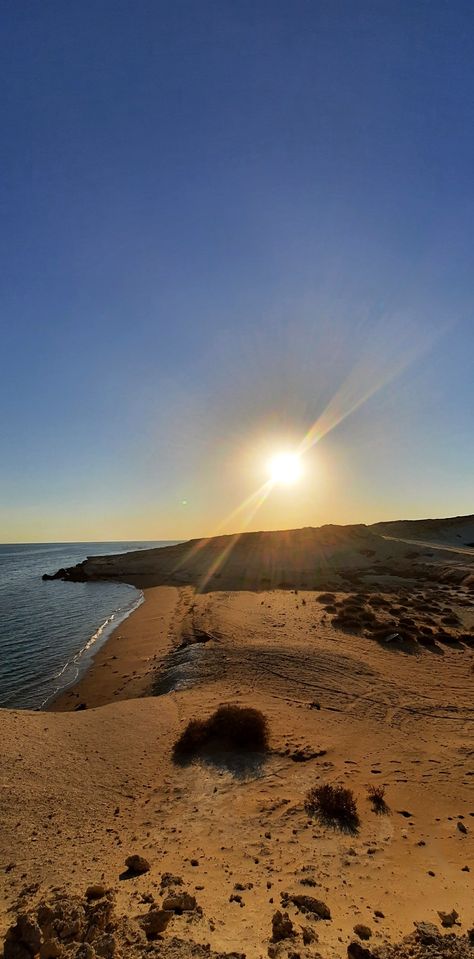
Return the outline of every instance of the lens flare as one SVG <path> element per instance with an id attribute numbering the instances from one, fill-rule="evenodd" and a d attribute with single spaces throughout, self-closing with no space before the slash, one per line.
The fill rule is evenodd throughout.
<path id="1" fill-rule="evenodd" d="M 285 485 L 292 485 L 300 478 L 302 471 L 301 459 L 298 454 L 290 452 L 282 452 L 273 457 L 268 464 L 269 475 L 271 480 L 274 484 Z"/>

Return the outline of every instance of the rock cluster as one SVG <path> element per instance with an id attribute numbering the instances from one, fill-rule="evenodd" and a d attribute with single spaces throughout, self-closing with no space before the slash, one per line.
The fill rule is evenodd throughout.
<path id="1" fill-rule="evenodd" d="M 415 931 L 397 943 L 386 943 L 373 948 L 369 948 L 357 941 L 351 942 L 347 949 L 348 959 L 472 959 L 474 952 L 474 928 L 465 935 L 458 936 L 452 933 L 445 934 L 432 922 L 415 922 Z"/>
<path id="2" fill-rule="evenodd" d="M 78 896 L 60 895 L 50 902 L 41 902 L 33 914 L 23 913 L 19 915 L 15 924 L 8 930 L 4 945 L 4 959 L 32 959 L 38 955 L 42 959 L 94 959 L 97 955 L 105 959 L 112 959 L 118 955 L 116 932 L 117 922 L 114 911 L 114 902 L 112 894 L 107 894 L 97 899 L 98 887 L 88 887 L 89 898 L 82 899 Z"/>
<path id="3" fill-rule="evenodd" d="M 204 956 L 213 959 L 232 959 L 177 939 L 161 940 L 161 936 L 172 919 L 184 913 L 194 913 L 198 919 L 203 914 L 194 897 L 186 892 L 169 891 L 160 909 L 152 897 L 144 896 L 142 901 L 151 902 L 148 912 L 133 918 L 118 915 L 116 911 L 114 893 L 99 882 L 88 886 L 84 897 L 62 893 L 56 894 L 49 900 L 40 902 L 34 909 L 20 913 L 5 937 L 3 959 L 142 959 L 159 939 L 161 959 L 188 959 Z"/>

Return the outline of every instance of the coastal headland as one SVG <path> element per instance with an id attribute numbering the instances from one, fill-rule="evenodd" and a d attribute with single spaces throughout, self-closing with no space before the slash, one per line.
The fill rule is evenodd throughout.
<path id="1" fill-rule="evenodd" d="M 117 915 L 139 924 L 153 907 L 169 913 L 162 932 L 142 942 L 118 919 L 107 956 L 159 955 L 177 957 L 235 953 L 249 957 L 342 957 L 423 955 L 424 941 L 413 922 L 434 924 L 439 956 L 453 930 L 461 936 L 459 956 L 469 954 L 469 931 L 473 925 L 474 743 L 474 516 L 441 520 L 242 534 L 108 557 L 93 557 L 70 569 L 45 573 L 72 581 L 111 579 L 131 583 L 144 591 L 145 602 L 117 628 L 78 684 L 60 695 L 47 712 L 1 711 L 1 856 L 3 883 L 0 921 L 3 935 L 19 911 L 30 912 L 60 889 L 82 898 L 93 883 L 107 892 Z M 191 719 L 204 719 L 225 702 L 259 709 L 269 721 L 270 751 L 259 758 L 218 751 L 191 763 L 177 762 L 172 747 Z M 307 790 L 326 783 L 350 788 L 357 804 L 358 825 L 346 831 L 308 814 Z M 124 861 L 133 853 L 146 858 L 146 872 L 127 871 Z M 166 897 L 189 894 L 189 908 L 163 908 Z M 383 810 L 371 804 L 368 787 L 384 787 Z M 288 917 L 287 935 L 278 938 L 277 912 Z M 390 954 L 384 943 L 398 943 L 409 934 L 413 938 Z M 324 918 L 316 911 L 315 902 L 328 906 Z"/>

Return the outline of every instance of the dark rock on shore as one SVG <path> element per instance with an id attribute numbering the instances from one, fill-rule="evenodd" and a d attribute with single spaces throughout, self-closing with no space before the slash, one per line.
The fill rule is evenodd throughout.
<path id="1" fill-rule="evenodd" d="M 59 580 L 71 582 L 86 582 L 89 578 L 85 570 L 85 566 L 88 560 L 85 560 L 72 567 L 66 568 L 61 568 L 53 574 L 44 573 L 42 576 L 43 581 Z"/>

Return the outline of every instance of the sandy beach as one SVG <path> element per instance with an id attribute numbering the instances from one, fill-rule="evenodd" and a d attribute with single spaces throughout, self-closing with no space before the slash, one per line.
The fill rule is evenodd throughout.
<path id="1" fill-rule="evenodd" d="M 69 711 L 73 709 L 102 706 L 115 701 L 149 695 L 158 661 L 172 649 L 180 628 L 180 595 L 175 587 L 157 587 L 144 590 L 144 602 L 116 628 L 94 657 L 90 666 L 79 682 L 57 696 L 48 708 L 52 711 Z"/>
<path id="2" fill-rule="evenodd" d="M 412 933 L 414 921 L 440 922 L 438 912 L 457 911 L 456 930 L 463 934 L 472 926 L 474 805 L 472 676 L 474 669 L 474 597 L 470 584 L 470 557 L 454 556 L 448 576 L 445 553 L 430 550 L 442 581 L 421 580 L 404 544 L 405 573 L 391 578 L 385 569 L 348 589 L 215 589 L 199 592 L 190 584 L 145 587 L 145 602 L 112 634 L 81 681 L 44 713 L 2 711 L 1 817 L 2 930 L 8 927 L 12 909 L 38 902 L 55 886 L 83 896 L 90 882 L 112 889 L 119 914 L 140 915 L 163 900 L 168 884 L 195 897 L 199 910 L 175 915 L 156 946 L 171 956 L 208 943 L 215 953 L 241 953 L 252 959 L 266 955 L 272 936 L 272 918 L 278 908 L 288 912 L 298 937 L 307 926 L 317 938 L 301 954 L 333 959 L 345 956 L 358 923 L 370 928 L 370 948 Z M 268 719 L 272 751 L 256 763 L 240 755 L 218 755 L 188 766 L 174 762 L 171 747 L 190 719 L 207 716 L 226 701 L 259 708 Z M 342 832 L 308 816 L 304 800 L 310 786 L 325 782 L 344 784 L 354 790 L 361 826 L 353 833 Z M 299 909 L 291 897 L 308 894 L 327 904 L 332 918 L 325 921 Z M 150 868 L 144 875 L 123 878 L 125 858 L 133 853 L 147 857 Z M 387 809 L 378 815 L 367 798 L 368 785 L 384 784 Z M 395 620 L 410 633 L 388 645 L 377 636 Z M 344 570 L 351 564 L 346 541 Z M 386 543 L 379 545 L 386 564 Z"/>

